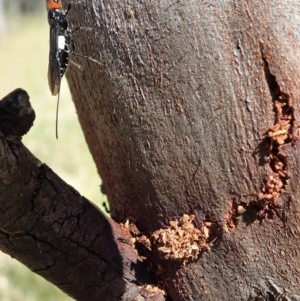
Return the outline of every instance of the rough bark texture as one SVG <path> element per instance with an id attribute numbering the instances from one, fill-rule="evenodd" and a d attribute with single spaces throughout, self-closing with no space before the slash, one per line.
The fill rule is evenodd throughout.
<path id="1" fill-rule="evenodd" d="M 128 300 L 164 300 L 162 292 L 151 287 L 142 287 L 143 283 L 152 283 L 149 274 L 132 246 L 131 237 L 127 231 L 111 220 L 107 220 L 96 207 L 54 174 L 48 167 L 37 160 L 23 145 L 20 140 L 22 134 L 26 133 L 32 125 L 35 115 L 30 105 L 28 94 L 23 90 L 17 89 L 0 101 L 0 249 L 14 257 L 77 300 Z"/>
<path id="2" fill-rule="evenodd" d="M 199 223 L 210 222 L 217 231 L 211 232 L 208 239 L 212 247 L 195 262 L 184 265 L 156 258 L 160 273 L 172 300 L 273 300 L 282 295 L 296 299 L 299 288 L 299 203 L 300 158 L 298 141 L 300 58 L 299 45 L 300 9 L 299 1 L 166 1 L 105 1 L 96 0 L 75 2 L 68 16 L 71 26 L 85 26 L 73 34 L 76 53 L 85 57 L 72 56 L 83 66 L 83 70 L 70 67 L 68 77 L 71 89 L 85 135 L 103 181 L 103 190 L 108 196 L 114 218 L 119 221 L 131 220 L 148 236 L 155 230 L 186 213 L 195 214 Z"/>

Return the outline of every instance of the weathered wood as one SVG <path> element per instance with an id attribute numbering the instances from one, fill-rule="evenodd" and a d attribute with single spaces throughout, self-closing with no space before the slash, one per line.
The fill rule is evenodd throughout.
<path id="1" fill-rule="evenodd" d="M 27 133 L 32 126 L 35 119 L 35 113 L 30 104 L 29 100 L 29 96 L 26 91 L 19 88 L 13 91 L 0 100 L 0 132 L 6 136 L 12 137 L 15 139 L 20 138 Z"/>
<path id="2" fill-rule="evenodd" d="M 137 298 L 148 294 L 156 300 L 164 300 L 162 291 L 151 292 L 151 290 L 142 286 L 143 283 L 152 283 L 149 274 L 132 245 L 130 234 L 112 220 L 107 219 L 96 207 L 63 181 L 50 169 L 35 158 L 21 143 L 21 135 L 27 132 L 31 126 L 34 112 L 30 105 L 29 98 L 25 90 L 17 89 L 0 101 L 0 158 L 0 249 L 20 261 L 77 300 L 132 300 L 132 295 Z"/>
<path id="3" fill-rule="evenodd" d="M 76 3 L 68 15 L 73 27 L 85 26 L 73 34 L 76 52 L 92 59 L 73 57 L 82 64 L 83 70 L 70 67 L 68 78 L 81 123 L 88 143 L 103 181 L 103 189 L 110 201 L 113 217 L 120 222 L 130 218 L 149 237 L 154 230 L 185 213 L 194 213 L 200 222 L 209 221 L 219 230 L 209 238 L 214 241 L 212 250 L 205 252 L 197 262 L 175 268 L 172 262 L 157 260 L 156 264 L 162 268 L 162 278 L 173 300 L 253 300 L 268 295 L 276 299 L 279 293 L 272 287 L 277 286 L 289 290 L 290 296 L 299 294 L 299 254 L 297 246 L 299 239 L 299 148 L 298 144 L 300 56 L 299 48 L 300 8 L 299 1 L 227 1 L 111 1 Z M 284 131 L 283 138 L 278 136 L 277 126 Z M 281 126 L 287 120 L 286 129 Z"/>

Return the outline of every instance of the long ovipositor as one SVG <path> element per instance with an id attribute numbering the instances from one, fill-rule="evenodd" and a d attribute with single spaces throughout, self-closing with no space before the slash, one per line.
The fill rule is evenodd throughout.
<path id="1" fill-rule="evenodd" d="M 68 24 L 67 15 L 70 8 L 70 3 L 65 11 L 63 8 L 61 0 L 47 0 L 48 16 L 48 21 L 50 28 L 50 47 L 49 54 L 48 77 L 49 88 L 53 96 L 58 96 L 56 114 L 56 137 L 58 136 L 57 132 L 59 100 L 60 92 L 61 80 L 67 69 L 70 61 L 75 66 L 82 70 L 80 65 L 69 59 L 69 54 L 71 51 L 74 56 L 87 59 L 92 62 L 102 67 L 102 64 L 94 58 L 80 54 L 75 54 L 73 50 L 74 45 L 71 37 L 71 33 L 79 29 L 84 29 L 89 31 L 94 30 L 93 28 L 81 27 L 75 29 L 71 31 Z"/>
<path id="2" fill-rule="evenodd" d="M 63 9 L 61 0 L 47 0 L 48 14 L 48 21 L 50 28 L 50 45 L 49 56 L 48 75 L 48 79 L 49 87 L 51 92 L 53 96 L 58 96 L 57 102 L 56 117 L 56 139 L 58 136 L 58 118 L 59 98 L 60 92 L 61 80 L 68 66 L 69 60 L 69 54 L 71 42 L 71 34 L 66 17 L 68 12 Z"/>

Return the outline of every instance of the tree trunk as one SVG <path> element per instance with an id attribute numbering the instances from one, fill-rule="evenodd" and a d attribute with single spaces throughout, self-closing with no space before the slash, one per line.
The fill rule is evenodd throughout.
<path id="1" fill-rule="evenodd" d="M 299 275 L 297 243 L 299 239 L 298 215 L 299 187 L 298 107 L 299 103 L 299 23 L 300 1 L 97 1 L 89 5 L 87 0 L 84 19 L 81 14 L 82 5 L 74 5 L 69 17 L 72 27 L 85 26 L 73 34 L 76 52 L 93 59 L 78 58 L 84 69 L 69 68 L 68 79 L 85 135 L 103 181 L 103 189 L 110 201 L 113 217 L 119 222 L 129 218 L 146 236 L 185 214 L 195 214 L 199 224 L 211 223 L 208 241 L 211 248 L 196 261 L 184 266 L 156 258 L 156 264 L 162 268 L 161 275 L 168 292 L 174 300 L 248 300 L 259 295 L 271 294 L 275 298 L 283 288 L 299 294 Z"/>
<path id="2" fill-rule="evenodd" d="M 299 239 L 298 215 L 299 201 L 300 160 L 298 135 L 299 105 L 299 53 L 300 3 L 295 0 L 283 2 L 278 0 L 252 1 L 87 1 L 73 3 L 67 17 L 72 28 L 82 27 L 72 33 L 75 50 L 72 57 L 82 68 L 70 67 L 67 76 L 83 129 L 103 182 L 102 190 L 108 195 L 113 219 L 119 222 L 131 221 L 129 228 L 135 239 L 137 251 L 149 268 L 155 272 L 160 287 L 164 288 L 169 300 L 300 300 L 299 252 L 297 246 Z M 146 284 L 136 278 L 128 283 Z M 119 246 L 117 250 L 123 258 L 123 253 Z M 82 282 L 87 278 L 82 272 Z M 128 295 L 128 300 L 136 300 Z"/>

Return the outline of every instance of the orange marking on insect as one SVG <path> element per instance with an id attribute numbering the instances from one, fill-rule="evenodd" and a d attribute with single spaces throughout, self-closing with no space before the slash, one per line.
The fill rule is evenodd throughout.
<path id="1" fill-rule="evenodd" d="M 61 0 L 48 0 L 48 8 L 49 10 L 56 9 L 62 9 L 62 4 Z"/>

